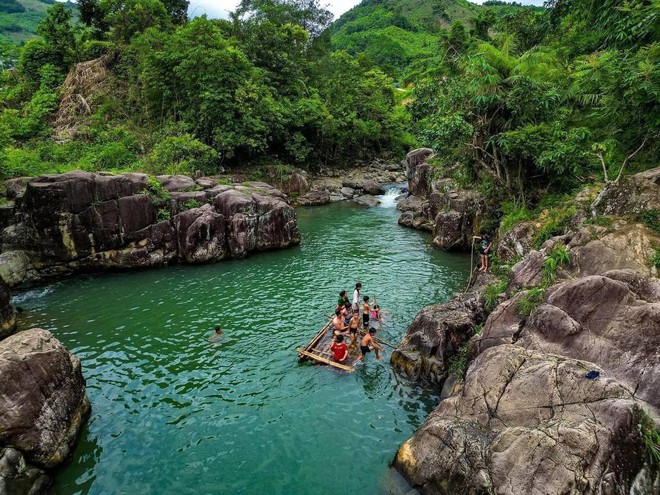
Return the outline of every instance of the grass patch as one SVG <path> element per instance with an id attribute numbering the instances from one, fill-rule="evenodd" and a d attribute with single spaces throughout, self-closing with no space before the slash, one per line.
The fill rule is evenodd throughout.
<path id="1" fill-rule="evenodd" d="M 653 209 L 649 210 L 645 210 L 640 216 L 642 223 L 655 232 L 660 234 L 660 209 Z"/>
<path id="2" fill-rule="evenodd" d="M 468 364 L 468 359 L 467 355 L 468 351 L 468 341 L 462 346 L 460 347 L 456 355 L 452 356 L 449 360 L 449 365 L 448 370 L 450 373 L 454 373 L 458 375 L 463 376 L 467 370 Z"/>
<path id="3" fill-rule="evenodd" d="M 551 208 L 546 210 L 546 214 L 541 227 L 538 231 L 535 237 L 534 244 L 537 249 L 541 247 L 546 241 L 555 236 L 564 234 L 568 229 L 578 211 L 574 205 L 566 208 L 561 207 Z"/>
<path id="4" fill-rule="evenodd" d="M 655 248 L 655 252 L 654 253 L 651 257 L 649 261 L 650 261 L 650 265 L 656 268 L 656 269 L 660 270 L 660 248 Z"/>
<path id="5" fill-rule="evenodd" d="M 191 199 L 182 204 L 181 211 L 187 211 L 193 209 L 198 208 L 202 206 L 202 203 L 199 201 L 194 199 Z"/>
<path id="6" fill-rule="evenodd" d="M 660 428 L 645 410 L 639 409 L 638 418 L 638 423 L 641 435 L 648 457 L 649 463 L 653 466 L 660 466 Z"/>
<path id="7" fill-rule="evenodd" d="M 546 287 L 537 287 L 529 290 L 521 296 L 517 303 L 517 311 L 521 317 L 526 318 L 540 305 L 544 298 L 546 290 Z"/>
<path id="8" fill-rule="evenodd" d="M 490 312 L 494 310 L 497 305 L 498 296 L 506 290 L 508 283 L 508 279 L 501 279 L 500 281 L 494 284 L 487 286 L 484 290 L 485 308 Z"/>
<path id="9" fill-rule="evenodd" d="M 504 202 L 500 208 L 503 214 L 503 215 L 500 221 L 500 232 L 505 233 L 512 229 L 516 225 L 521 222 L 532 220 L 534 217 L 533 212 L 528 209 L 524 204 L 519 201 L 514 199 L 515 200 Z"/>
<path id="10" fill-rule="evenodd" d="M 570 255 L 566 246 L 560 245 L 549 251 L 548 256 L 543 263 L 543 273 L 542 286 L 546 287 L 552 284 L 556 279 L 556 272 L 559 267 L 566 265 L 570 262 Z"/>

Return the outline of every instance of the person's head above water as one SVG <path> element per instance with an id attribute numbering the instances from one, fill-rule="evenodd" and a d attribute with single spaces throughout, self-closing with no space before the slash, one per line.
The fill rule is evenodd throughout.
<path id="1" fill-rule="evenodd" d="M 222 328 L 220 326 L 216 326 L 215 329 L 215 333 L 218 334 L 222 333 Z"/>

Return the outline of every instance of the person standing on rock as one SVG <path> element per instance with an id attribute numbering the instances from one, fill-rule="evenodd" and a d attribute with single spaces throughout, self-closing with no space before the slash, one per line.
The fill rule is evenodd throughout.
<path id="1" fill-rule="evenodd" d="M 352 307 L 355 310 L 359 310 L 360 298 L 360 291 L 363 285 L 359 282 L 355 284 L 355 289 L 353 294 Z"/>
<path id="2" fill-rule="evenodd" d="M 487 272 L 489 269 L 489 259 L 490 253 L 492 246 L 492 241 L 489 233 L 486 233 L 482 236 L 474 236 L 473 239 L 481 241 L 481 246 L 479 250 L 481 266 L 479 269 L 480 272 Z"/>

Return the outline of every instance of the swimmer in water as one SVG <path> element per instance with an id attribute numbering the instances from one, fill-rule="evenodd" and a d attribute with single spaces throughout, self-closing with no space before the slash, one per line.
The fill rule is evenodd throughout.
<path id="1" fill-rule="evenodd" d="M 222 337 L 223 331 L 221 327 L 216 325 L 215 329 L 215 333 L 209 337 L 209 342 L 216 342 Z"/>

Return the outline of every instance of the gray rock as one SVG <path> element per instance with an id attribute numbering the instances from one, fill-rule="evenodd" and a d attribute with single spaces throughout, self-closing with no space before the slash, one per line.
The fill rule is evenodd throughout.
<path id="1" fill-rule="evenodd" d="M 399 201 L 397 205 L 397 209 L 404 212 L 409 211 L 417 212 L 421 211 L 422 203 L 421 199 L 413 195 L 409 195 Z"/>
<path id="2" fill-rule="evenodd" d="M 374 207 L 379 205 L 380 201 L 373 196 L 368 194 L 365 195 L 361 196 L 360 196 L 353 199 L 354 202 L 360 205 L 370 207 Z"/>
<path id="3" fill-rule="evenodd" d="M 162 184 L 164 189 L 169 192 L 179 191 L 186 190 L 193 190 L 197 185 L 194 179 L 190 177 L 181 175 L 162 175 L 155 178 Z"/>
<path id="4" fill-rule="evenodd" d="M 441 212 L 436 216 L 433 230 L 434 238 L 432 242 L 434 246 L 442 250 L 448 251 L 455 250 L 463 250 L 466 243 L 466 230 L 463 224 L 466 215 L 456 211 Z"/>
<path id="5" fill-rule="evenodd" d="M 465 294 L 455 295 L 451 300 L 445 303 L 428 306 L 418 313 L 412 323 L 408 328 L 404 337 L 392 354 L 390 361 L 393 368 L 414 379 L 424 379 L 437 384 L 441 387 L 447 377 L 450 359 L 470 338 L 474 329 L 485 317 L 484 301 L 481 293 L 482 285 Z"/>
<path id="6" fill-rule="evenodd" d="M 340 191 L 343 196 L 349 199 L 353 198 L 353 197 L 355 193 L 355 189 L 348 187 L 342 187 Z"/>
<path id="7" fill-rule="evenodd" d="M 539 251 L 532 251 L 521 261 L 514 265 L 509 275 L 509 282 L 507 290 L 510 293 L 525 288 L 537 286 L 541 281 L 543 277 L 543 266 L 545 255 Z"/>
<path id="8" fill-rule="evenodd" d="M 365 180 L 360 183 L 360 188 L 368 195 L 380 195 L 385 194 L 384 188 L 374 180 Z"/>
<path id="9" fill-rule="evenodd" d="M 175 262 L 198 263 L 246 256 L 250 251 L 280 248 L 298 243 L 300 238 L 293 209 L 282 192 L 263 182 L 250 182 L 234 186 L 217 185 L 213 180 L 198 179 L 204 186 L 185 176 L 159 176 L 159 180 L 169 192 L 169 198 L 146 188 L 148 177 L 142 174 L 105 175 L 82 172 L 40 177 L 28 182 L 24 197 L 17 206 L 22 222 L 3 230 L 3 250 L 29 250 L 40 276 L 54 276 L 85 269 L 146 267 Z M 184 211 L 193 201 L 206 207 Z M 9 271 L 13 274 L 22 272 L 25 262 L 14 268 Z M 254 224 L 256 229 L 250 229 L 248 224 Z M 200 186 L 208 189 L 199 192 Z"/>
<path id="10" fill-rule="evenodd" d="M 310 192 L 298 198 L 297 199 L 297 204 L 301 206 L 319 206 L 328 204 L 331 202 L 330 193 L 327 191 L 310 191 Z"/>
<path id="11" fill-rule="evenodd" d="M 32 329 L 12 336 L 0 342 L 0 374 L 3 378 L 0 382 L 0 445 L 9 445 L 20 451 L 31 464 L 41 468 L 52 468 L 60 465 L 67 459 L 90 410 L 90 405 L 85 393 L 85 381 L 81 372 L 80 361 L 66 350 L 49 332 L 39 329 Z"/>
<path id="12" fill-rule="evenodd" d="M 10 447 L 0 447 L 0 495 L 37 495 L 46 493 L 51 484 L 51 480 L 44 471 L 28 464 L 20 452 Z"/>
<path id="13" fill-rule="evenodd" d="M 4 281 L 9 287 L 15 287 L 24 282 L 34 280 L 36 276 L 30 260 L 27 254 L 23 251 L 8 251 L 0 254 L 0 279 Z"/>
<path id="14" fill-rule="evenodd" d="M 504 261 L 509 261 L 527 255 L 533 249 L 534 239 L 536 234 L 536 230 L 533 224 L 529 222 L 522 222 L 515 226 L 498 239 L 497 248 L 497 254 L 498 258 Z"/>
<path id="15" fill-rule="evenodd" d="M 513 495 L 627 493 L 644 466 L 645 455 L 636 419 L 640 408 L 629 391 L 615 380 L 605 377 L 590 381 L 583 376 L 594 368 L 594 364 L 528 351 L 508 344 L 485 350 L 469 368 L 463 389 L 459 394 L 442 402 L 413 436 L 398 451 L 393 464 L 422 494 L 470 494 L 493 493 Z"/>
<path id="16" fill-rule="evenodd" d="M 652 209 L 660 209 L 660 166 L 638 174 L 622 177 L 618 183 L 611 183 L 600 193 L 592 206 L 592 210 L 596 213 L 607 215 L 629 215 Z"/>

